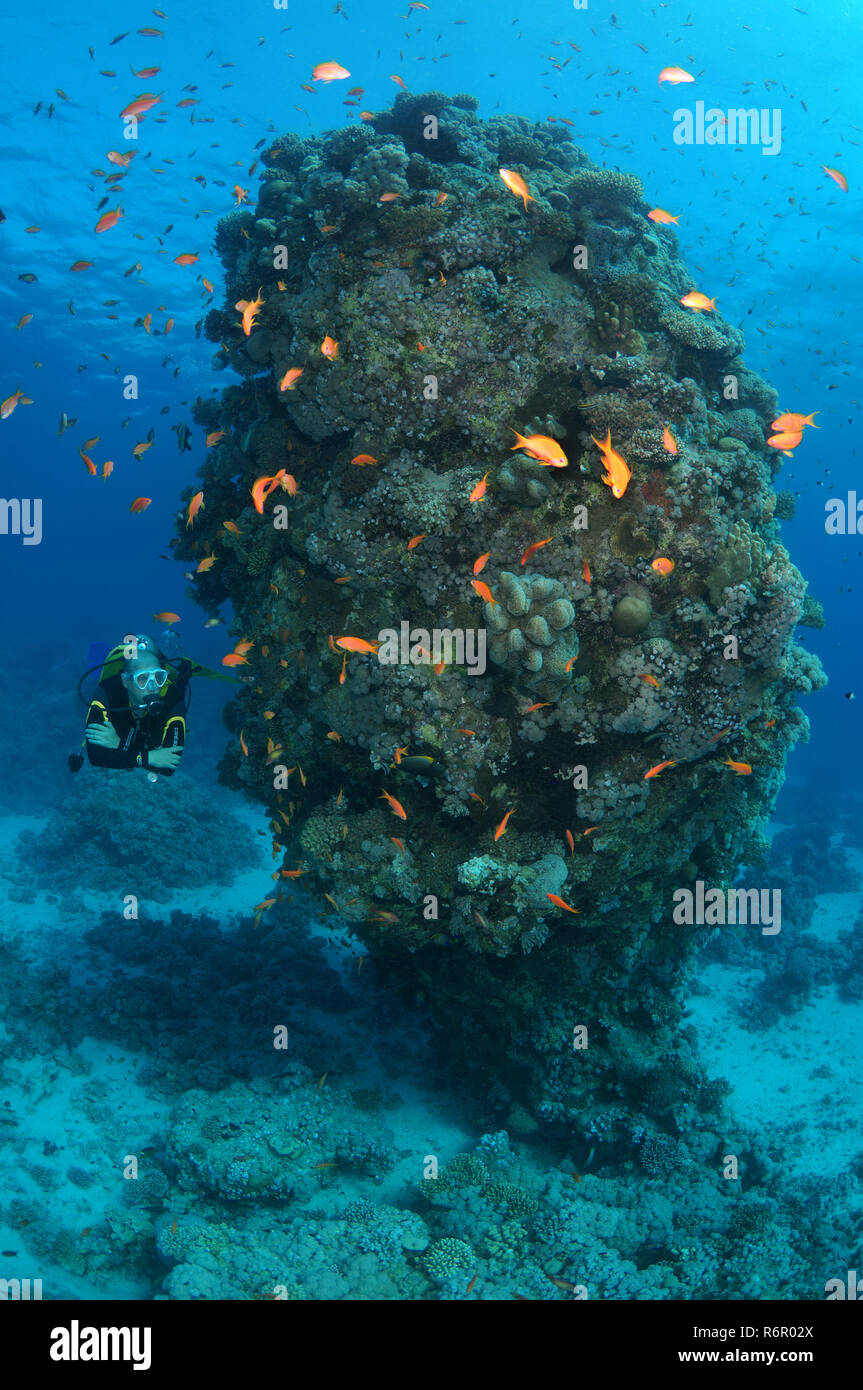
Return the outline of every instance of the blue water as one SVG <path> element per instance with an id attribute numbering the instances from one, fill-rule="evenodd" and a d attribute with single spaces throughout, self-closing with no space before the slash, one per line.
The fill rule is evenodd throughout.
<path id="1" fill-rule="evenodd" d="M 82 994 L 68 1040 L 16 1061 L 16 1013 L 3 1048 L 9 1143 L 0 1219 L 10 1270 L 45 1278 L 46 1297 L 153 1298 L 171 1276 L 170 1297 L 249 1297 L 247 1285 L 211 1246 L 190 1282 L 179 1277 L 172 1221 L 214 1223 L 166 1159 L 150 1206 L 123 1207 L 122 1156 L 148 1145 L 161 1154 L 168 1125 L 186 1123 L 194 1088 L 242 1087 L 257 1073 L 248 1042 L 232 1038 L 234 1065 L 191 1073 L 181 1039 L 209 1026 L 205 994 L 224 979 L 203 969 L 186 986 L 203 997 L 178 1024 L 173 990 L 195 963 L 195 914 L 217 922 L 227 952 L 270 883 L 262 812 L 218 788 L 216 766 L 228 738 L 219 718 L 227 687 L 197 682 L 183 772 L 196 785 L 199 850 L 206 865 L 211 814 L 230 822 L 219 853 L 237 852 L 242 889 L 177 876 L 177 903 L 149 905 L 162 922 L 173 904 L 186 916 L 156 934 L 174 969 L 163 975 L 156 954 L 135 967 L 158 986 L 145 995 L 146 1027 L 124 1041 L 95 1002 L 112 970 L 108 915 L 127 888 L 53 876 L 16 842 L 22 828 L 39 837 L 45 818 L 70 791 L 65 759 L 78 748 L 83 712 L 74 695 L 91 644 L 164 627 L 152 615 L 173 610 L 181 650 L 215 668 L 228 649 L 226 628 L 208 628 L 169 549 L 175 516 L 206 452 L 191 406 L 228 384 L 210 365 L 214 347 L 194 327 L 221 298 L 223 270 L 212 246 L 216 222 L 233 208 L 235 182 L 256 196 L 258 143 L 286 130 L 306 136 L 357 119 L 346 88 L 362 86 L 361 104 L 378 111 L 396 97 L 395 73 L 411 91 L 473 92 L 484 118 L 499 112 L 571 120 L 573 137 L 594 161 L 638 172 L 650 202 L 680 215 L 679 244 L 696 282 L 746 334 L 745 362 L 778 389 L 782 410 L 820 413 L 776 485 L 796 494 L 796 517 L 783 525 L 783 541 L 824 607 L 826 627 L 803 634 L 830 676 L 827 689 L 804 700 L 812 740 L 794 751 L 775 820 L 805 841 L 814 824 L 824 836 L 821 864 L 839 852 L 835 902 L 820 902 L 825 932 L 860 915 L 852 857 L 859 852 L 860 623 L 860 536 L 825 534 L 825 503 L 858 488 L 861 257 L 859 62 L 863 17 L 854 3 L 620 2 L 615 6 L 437 0 L 421 10 L 400 0 L 293 1 L 284 8 L 166 0 L 166 19 L 144 5 L 122 8 L 96 0 L 83 10 L 16 9 L 14 61 L 6 61 L 0 119 L 3 165 L 0 295 L 1 398 L 20 388 L 33 399 L 0 423 L 3 496 L 42 499 L 41 543 L 0 534 L 0 636 L 7 750 L 2 754 L 7 942 L 16 970 L 30 960 L 40 980 L 28 1007 L 56 1002 L 42 971 L 49 957 L 65 960 Z M 304 946 L 275 945 L 267 968 L 302 975 L 302 1060 L 321 1075 L 344 1008 L 357 1050 L 357 1073 L 342 1088 L 385 1093 L 355 1145 L 393 1150 L 354 1167 L 342 1186 L 323 1168 L 333 1212 L 374 1199 L 405 1212 L 425 1154 L 473 1151 L 481 1134 L 453 1076 L 438 1075 L 423 1095 L 424 1046 L 400 1013 L 367 1015 L 358 992 L 357 943 L 309 938 Z M 342 1233 L 343 1276 L 284 1276 L 308 1298 L 428 1298 L 407 1246 L 356 1205 Z M 781 112 L 781 151 L 673 143 L 674 111 L 699 99 L 721 108 L 756 105 Z M 164 95 L 125 143 L 120 111 L 143 91 Z M 108 1115 L 128 1097 L 129 1134 L 115 1134 L 108 1172 L 98 1159 Z M 835 1077 L 828 1105 L 848 1127 L 859 1099 L 845 1074 Z M 508 1162 L 493 1154 L 508 1182 L 559 1162 L 535 1151 Z M 173 1094 L 152 1054 L 167 1037 L 183 1063 Z M 117 194 L 105 182 L 108 151 L 136 152 Z M 331 58 L 350 68 L 351 82 L 311 84 L 312 67 Z M 659 1297 L 627 1271 L 604 1297 Z M 88 812 L 77 825 L 83 851 L 110 828 Z M 659 68 L 678 64 L 696 76 L 693 86 L 658 85 Z M 230 1093 L 238 1125 L 251 1136 L 249 1096 Z M 713 1068 L 731 1081 L 747 1066 L 743 1050 Z M 100 235 L 93 231 L 101 212 L 123 205 L 123 219 Z M 92 437 L 99 477 L 89 476 L 77 447 Z M 797 1080 L 776 1056 L 790 1116 Z M 840 1240 L 825 1263 L 825 1278 L 845 1270 Z M 266 1237 L 251 1217 L 244 1238 L 259 1253 Z M 191 427 L 192 452 L 180 452 L 173 426 Z M 221 1168 L 200 1201 L 230 1189 Z M 266 1032 L 286 1021 L 267 995 Z M 337 1108 L 320 1120 L 339 1130 L 352 1123 Z M 154 445 L 138 461 L 131 451 L 153 429 Z M 821 171 L 824 165 L 844 171 L 847 193 Z M 314 910 L 298 898 L 292 910 L 306 927 Z M 135 1256 L 124 1265 L 118 1229 L 125 1230 Z M 491 1276 L 482 1297 L 511 1297 Z M 680 1285 L 698 1298 L 698 1273 L 690 1270 Z M 849 1167 L 838 1126 L 836 1172 Z M 804 1043 L 799 1060 L 801 1078 L 815 1065 Z M 259 1265 L 277 1283 L 280 1256 Z M 136 78 L 129 68 L 160 67 L 154 78 Z M 123 398 L 128 377 L 137 379 L 137 399 Z M 138 515 L 129 506 L 141 495 L 152 503 Z M 57 437 L 63 412 L 78 423 Z M 398 1076 L 387 1059 L 403 1047 Z M 811 1173 L 798 1154 L 789 1167 Z M 437 1132 L 429 1116 L 444 1105 Z"/>

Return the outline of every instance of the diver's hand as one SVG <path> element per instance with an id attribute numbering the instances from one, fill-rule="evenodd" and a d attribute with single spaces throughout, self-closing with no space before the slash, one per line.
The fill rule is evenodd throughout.
<path id="1" fill-rule="evenodd" d="M 148 755 L 148 765 L 152 768 L 165 768 L 173 771 L 179 763 L 183 750 L 172 748 L 158 748 L 150 751 Z"/>
<path id="2" fill-rule="evenodd" d="M 109 721 L 101 725 L 88 726 L 85 731 L 85 735 L 88 742 L 111 748 L 119 748 L 120 740 L 119 735 L 113 725 Z"/>

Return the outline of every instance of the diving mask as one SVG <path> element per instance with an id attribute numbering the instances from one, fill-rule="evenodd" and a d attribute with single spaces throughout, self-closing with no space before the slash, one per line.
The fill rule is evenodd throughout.
<path id="1" fill-rule="evenodd" d="M 133 680 L 137 689 L 143 692 L 150 691 L 161 691 L 168 679 L 168 672 L 163 667 L 134 672 Z"/>

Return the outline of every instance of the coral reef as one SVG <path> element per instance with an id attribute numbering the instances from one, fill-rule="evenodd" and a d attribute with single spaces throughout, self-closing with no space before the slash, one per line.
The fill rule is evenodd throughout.
<path id="1" fill-rule="evenodd" d="M 229 884 L 237 873 L 261 861 L 239 821 L 231 810 L 213 819 L 211 796 L 181 770 L 173 778 L 174 792 L 133 773 L 103 769 L 94 774 L 83 772 L 72 781 L 64 797 L 53 805 L 47 823 L 39 832 L 25 830 L 19 837 L 16 850 L 28 866 L 22 880 L 33 873 L 49 877 L 54 888 L 102 890 L 135 895 L 143 901 L 164 901 L 173 895 L 178 884 L 191 888 Z"/>
<path id="2" fill-rule="evenodd" d="M 595 1096 L 609 1084 L 634 1126 L 642 1104 L 636 1078 L 687 1039 L 679 1033 L 682 984 L 696 936 L 671 922 L 672 892 L 695 878 L 722 886 L 758 854 L 789 751 L 808 731 L 796 697 L 825 683 L 818 661 L 793 644 L 806 586 L 780 543 L 774 482 L 780 462 L 765 443 L 777 396 L 742 360 L 743 336 L 717 313 L 695 314 L 679 302 L 693 286 L 672 232 L 651 225 L 637 176 L 594 167 L 565 130 L 506 115 L 483 121 L 472 98 L 403 93 L 359 128 L 279 137 L 264 153 L 258 208 L 223 220 L 217 239 L 226 277 L 224 309 L 211 311 L 205 330 L 237 380 L 195 409 L 200 424 L 227 432 L 200 470 L 207 504 L 192 533 L 179 518 L 176 553 L 190 562 L 212 552 L 220 562 L 193 582 L 206 611 L 232 603 L 235 633 L 248 641 L 246 680 L 226 719 L 234 737 L 220 765 L 224 781 L 267 805 L 277 860 L 330 902 L 382 968 L 413 977 L 459 1066 L 498 1113 L 585 1134 Z M 489 663 L 483 673 L 458 656 L 422 655 L 434 632 L 475 634 L 487 631 Z M 565 443 L 566 467 L 549 467 L 513 445 L 536 429 Z M 631 474 L 619 495 L 606 486 L 594 439 L 607 435 Z M 374 656 L 379 634 L 408 625 L 412 654 L 389 666 Z M 253 508 L 250 487 L 282 468 L 297 485 Z M 673 1171 L 678 1151 L 656 1138 L 639 1160 L 646 1172 Z M 264 305 L 249 336 L 237 324 L 232 305 L 261 291 Z M 565 1045 L 578 1019 L 592 1027 L 589 1065 Z M 534 199 L 525 206 L 499 179 L 500 166 L 522 173 Z M 304 368 L 294 390 L 278 389 L 287 366 Z M 752 764 L 745 782 L 723 766 L 728 757 Z M 321 354 L 325 334 L 339 342 L 337 359 Z M 736 400 L 724 397 L 724 373 L 737 380 Z M 653 556 L 672 559 L 672 571 L 654 570 Z"/>

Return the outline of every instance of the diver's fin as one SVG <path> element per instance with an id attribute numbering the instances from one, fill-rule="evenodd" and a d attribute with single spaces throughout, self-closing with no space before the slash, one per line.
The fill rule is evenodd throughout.
<path id="1" fill-rule="evenodd" d="M 191 676 L 197 676 L 224 681 L 231 683 L 240 683 L 239 678 L 231 675 L 226 672 L 222 672 L 214 670 L 192 660 L 188 658 L 191 669 Z"/>

